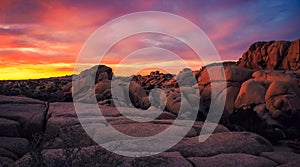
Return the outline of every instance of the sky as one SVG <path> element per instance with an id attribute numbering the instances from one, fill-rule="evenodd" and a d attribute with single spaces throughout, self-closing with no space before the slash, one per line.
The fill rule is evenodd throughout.
<path id="1" fill-rule="evenodd" d="M 234 0 L 230 1 L 172 0 L 110 0 L 94 1 L 68 0 L 64 1 L 14 0 L 0 0 L 0 80 L 21 79 L 30 79 L 69 75 L 74 72 L 74 66 L 81 49 L 90 36 L 101 26 L 114 19 L 130 13 L 146 11 L 159 11 L 172 13 L 188 19 L 200 28 L 208 37 L 218 52 L 223 61 L 238 60 L 253 42 L 259 41 L 282 40 L 294 40 L 300 37 L 300 1 L 295 0 L 283 1 L 252 0 L 248 1 Z M 101 63 L 111 67 L 121 75 L 130 75 L 133 71 L 137 73 L 144 70 L 141 65 L 147 62 L 155 66 L 159 65 L 173 69 L 181 69 L 177 62 L 172 62 L 172 55 L 165 51 L 169 50 L 184 57 L 188 65 L 194 70 L 199 69 L 201 64 L 196 61 L 190 48 L 168 36 L 160 34 L 139 34 L 122 40 L 111 48 Z M 152 46 L 164 48 L 163 56 L 157 52 L 146 50 L 135 51 Z M 130 59 L 124 60 L 127 54 L 132 55 Z M 123 68 L 115 69 L 121 64 Z M 187 30 L 183 33 L 191 33 Z M 137 69 L 128 70 L 132 67 Z M 123 29 L 127 27 L 119 27 Z"/>

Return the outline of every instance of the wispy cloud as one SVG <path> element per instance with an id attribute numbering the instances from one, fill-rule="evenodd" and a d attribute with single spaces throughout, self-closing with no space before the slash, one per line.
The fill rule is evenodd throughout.
<path id="1" fill-rule="evenodd" d="M 170 12 L 189 19 L 202 29 L 208 36 L 215 46 L 223 60 L 234 60 L 238 59 L 251 43 L 260 40 L 293 40 L 300 37 L 300 24 L 298 20 L 300 13 L 300 2 L 296 0 L 286 1 L 265 1 L 261 0 L 251 1 L 241 1 L 237 0 L 227 1 L 212 1 L 208 2 L 193 0 L 178 0 L 170 1 L 148 0 L 128 0 L 120 1 L 114 0 L 96 1 L 83 1 L 79 0 L 69 1 L 44 1 L 32 0 L 28 1 L 8 0 L 1 0 L 0 5 L 0 70 L 3 78 L 14 78 L 14 74 L 3 74 L 6 70 L 21 69 L 27 72 L 27 77 L 48 76 L 62 74 L 72 74 L 71 68 L 81 47 L 88 38 L 95 30 L 108 21 L 117 17 L 134 12 L 150 10 Z M 152 46 L 161 47 L 170 50 L 191 62 L 195 57 L 189 48 L 179 41 L 167 36 L 155 35 L 152 34 L 124 39 L 111 50 L 103 61 L 108 65 L 116 66 L 123 57 L 137 49 Z M 180 33 L 191 33 L 189 30 L 179 26 L 173 28 Z M 152 59 L 159 59 L 162 55 L 152 55 Z M 68 64 L 60 67 L 54 67 L 53 64 L 59 65 Z M 34 67 L 44 67 L 39 70 Z M 142 60 L 137 58 L 136 62 Z"/>

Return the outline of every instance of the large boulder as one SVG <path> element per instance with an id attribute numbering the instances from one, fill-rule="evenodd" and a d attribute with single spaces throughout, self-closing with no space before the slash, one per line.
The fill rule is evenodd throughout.
<path id="1" fill-rule="evenodd" d="M 272 115 L 273 118 L 278 119 L 283 119 L 283 121 L 287 121 L 292 120 L 298 117 L 298 121 L 299 120 L 299 116 L 300 106 L 299 102 L 300 100 L 300 90 L 298 86 L 292 83 L 278 81 L 274 81 L 269 87 L 265 95 L 266 107 Z"/>
<path id="2" fill-rule="evenodd" d="M 107 99 L 110 99 L 111 97 L 111 81 L 109 80 L 103 80 L 99 82 L 95 85 L 95 94 L 98 102 L 99 101 Z"/>
<path id="3" fill-rule="evenodd" d="M 200 103 L 200 111 L 206 115 L 211 105 L 218 105 L 223 108 L 223 107 L 219 105 L 225 104 L 223 112 L 230 115 L 234 110 L 234 103 L 240 89 L 240 83 L 236 82 L 230 82 L 223 81 L 219 82 L 213 82 L 200 88 L 200 96 L 201 94 Z M 215 97 L 212 97 L 212 88 L 214 88 L 215 93 Z"/>
<path id="4" fill-rule="evenodd" d="M 197 80 L 196 82 L 195 76 L 194 76 L 192 71 L 190 70 L 192 69 L 186 68 L 185 68 L 181 71 L 180 71 L 176 78 L 177 82 L 181 88 L 181 86 L 191 86 L 195 84 L 196 84 Z"/>
<path id="5" fill-rule="evenodd" d="M 218 96 L 216 100 L 225 100 L 223 99 L 219 99 L 219 97 L 225 97 L 221 94 L 226 92 L 226 99 L 224 110 L 224 112 L 230 115 L 231 114 L 234 112 L 234 102 L 239 92 L 240 87 L 229 87 L 225 89 L 224 89 L 219 96 Z"/>
<path id="6" fill-rule="evenodd" d="M 299 160 L 300 158 L 300 154 L 297 154 L 293 152 L 285 151 L 276 151 L 272 152 L 264 152 L 259 155 L 266 158 L 267 158 L 276 162 L 279 164 L 284 164 L 295 161 L 295 160 Z"/>
<path id="7" fill-rule="evenodd" d="M 82 104 L 84 109 L 83 111 L 77 109 L 77 114 L 74 105 L 72 102 L 57 102 L 55 103 L 49 103 L 49 109 L 47 115 L 47 123 L 45 133 L 45 142 L 44 147 L 49 148 L 58 148 L 67 146 L 71 147 L 75 145 L 82 146 L 86 146 L 90 145 L 95 144 L 90 137 L 86 134 L 84 129 L 82 128 L 81 124 L 85 123 L 87 124 L 94 123 L 99 124 L 105 121 L 100 119 L 99 114 L 92 111 L 94 104 Z M 78 114 L 81 114 L 81 120 L 78 119 Z"/>
<path id="8" fill-rule="evenodd" d="M 300 39 L 297 40 L 292 42 L 291 43 L 287 51 L 287 54 L 282 61 L 281 68 L 282 69 L 288 69 L 295 70 L 300 69 Z"/>
<path id="9" fill-rule="evenodd" d="M 111 97 L 113 101 L 111 105 L 110 103 L 111 106 L 122 107 L 129 107 L 130 102 L 129 92 L 128 82 L 126 82 L 119 80 L 113 80 L 111 83 Z"/>
<path id="10" fill-rule="evenodd" d="M 72 82 L 73 89 L 72 93 L 73 97 L 74 100 L 78 101 L 82 101 L 86 100 L 89 101 L 89 97 L 87 97 L 85 96 L 93 95 L 94 92 L 90 93 L 87 92 L 95 91 L 94 88 L 96 83 L 101 82 L 99 81 L 111 80 L 113 75 L 112 70 L 111 68 L 104 65 L 97 65 L 99 66 L 95 66 L 90 69 L 84 71 L 80 73 L 78 77 Z"/>
<path id="11" fill-rule="evenodd" d="M 253 80 L 251 79 L 246 81 L 242 84 L 242 85 L 235 101 L 234 106 L 234 107 L 238 109 L 243 107 L 247 107 L 253 105 L 261 104 L 265 103 L 265 98 L 266 88 L 261 85 Z"/>
<path id="12" fill-rule="evenodd" d="M 134 81 L 131 81 L 129 85 L 129 96 L 131 101 L 133 105 L 134 106 L 139 108 L 146 109 L 151 106 L 149 98 L 146 92 L 143 87 L 142 87 Z"/>
<path id="13" fill-rule="evenodd" d="M 34 99 L 21 96 L 8 96 L 0 95 L 0 104 L 45 104 L 45 102 L 38 100 Z"/>
<path id="14" fill-rule="evenodd" d="M 299 73 L 296 72 L 298 71 L 284 71 L 280 70 L 270 71 L 264 70 L 261 70 L 254 72 L 252 75 L 253 80 L 263 85 L 268 86 L 274 81 L 278 81 L 287 82 L 298 85 L 300 82 L 299 77 L 300 77 Z"/>
<path id="15" fill-rule="evenodd" d="M 53 166 L 64 166 L 69 163 L 72 166 L 100 166 L 98 165 L 105 166 L 165 166 L 182 167 L 180 166 L 192 167 L 192 164 L 187 160 L 178 152 L 164 152 L 156 155 L 145 157 L 127 157 L 118 155 L 108 151 L 104 149 L 99 146 L 90 146 L 88 147 L 84 147 L 79 150 L 69 150 L 69 154 L 77 156 L 64 156 L 68 150 L 62 149 L 49 149 L 43 150 L 42 154 L 34 153 L 31 155 L 36 155 L 32 157 L 30 154 L 27 154 L 16 162 L 15 163 L 15 167 L 29 166 L 34 165 L 35 159 L 42 164 L 40 165 Z"/>
<path id="16" fill-rule="evenodd" d="M 12 166 L 14 162 L 14 160 L 10 158 L 6 157 L 4 157 L 0 156 L 0 166 Z"/>
<path id="17" fill-rule="evenodd" d="M 41 101 L 29 98 L 24 97 L 2 96 L 0 96 L 0 124 L 2 124 L 0 131 L 0 136 L 13 136 L 17 137 L 21 136 L 29 139 L 32 138 L 35 133 L 43 131 L 45 123 L 45 118 L 47 110 L 47 104 Z"/>
<path id="18" fill-rule="evenodd" d="M 20 123 L 16 121 L 2 118 L 0 118 L 0 136 L 15 137 L 19 137 L 20 135 Z"/>
<path id="19" fill-rule="evenodd" d="M 126 165 L 125 157 L 120 156 L 116 154 L 111 153 L 102 148 L 98 146 L 91 146 L 89 147 L 79 147 L 75 149 L 67 148 L 49 149 L 45 149 L 39 152 L 40 151 L 32 152 L 30 155 L 29 153 L 25 155 L 21 158 L 15 162 L 14 166 L 18 167 L 29 166 L 33 166 L 37 165 L 54 167 L 55 166 L 64 166 L 68 165 L 73 166 L 97 166 L 98 164 L 111 166 Z"/>
<path id="20" fill-rule="evenodd" d="M 166 105 L 166 95 L 162 89 L 156 88 L 154 89 L 152 89 L 149 94 L 149 98 L 150 100 L 151 106 L 163 111 L 165 109 Z"/>
<path id="21" fill-rule="evenodd" d="M 241 59 L 237 62 L 239 66 L 253 69 L 257 69 L 276 70 L 282 69 L 289 70 L 297 70 L 300 68 L 300 64 L 299 59 L 300 59 L 299 50 L 299 45 L 300 39 L 291 42 L 287 41 L 279 41 L 261 42 L 257 42 L 251 45 L 249 49 L 243 54 Z"/>
<path id="22" fill-rule="evenodd" d="M 24 138 L 8 137 L 0 137 L 0 149 L 4 150 L 4 149 L 8 151 L 13 153 L 19 157 L 23 156 L 29 149 L 29 142 L 28 140 Z"/>
<path id="23" fill-rule="evenodd" d="M 166 105 L 167 109 L 172 113 L 176 115 L 178 115 L 179 111 L 180 111 L 181 101 L 181 97 L 180 93 L 176 92 L 172 92 L 167 96 Z"/>
<path id="24" fill-rule="evenodd" d="M 196 154 L 198 157 L 205 156 L 212 156 L 224 153 L 245 153 L 254 155 L 258 155 L 259 153 L 264 152 L 273 151 L 272 145 L 269 141 L 262 137 L 256 134 L 247 132 L 227 132 L 223 133 L 214 133 L 209 136 L 205 135 L 201 136 L 200 138 L 204 138 L 209 137 L 203 142 L 199 142 L 199 140 L 199 136 L 190 138 L 181 141 L 176 145 L 168 151 L 178 151 L 185 157 L 194 157 Z"/>
<path id="25" fill-rule="evenodd" d="M 297 167 L 299 165 L 300 161 L 298 158 L 297 160 L 284 164 L 277 166 L 280 167 Z"/>
<path id="26" fill-rule="evenodd" d="M 251 78 L 251 74 L 253 73 L 253 70 L 250 70 L 245 68 L 239 67 L 235 65 L 228 65 L 224 66 L 221 64 L 215 64 L 205 67 L 201 70 L 200 71 L 198 79 L 198 84 L 205 85 L 210 83 L 211 82 L 225 81 L 230 82 L 242 82 L 250 78 Z M 223 67 L 224 73 L 222 71 L 222 67 Z M 223 73 L 224 74 L 226 75 L 224 77 Z"/>
<path id="27" fill-rule="evenodd" d="M 277 163 L 266 158 L 251 155 L 242 153 L 235 153 L 233 154 L 220 154 L 215 156 L 209 157 L 195 157 L 187 158 L 197 167 L 213 167 L 220 166 L 225 167 L 229 166 L 234 167 L 241 167 L 239 166 L 248 167 L 273 167 L 277 166 Z"/>
<path id="28" fill-rule="evenodd" d="M 20 158 L 15 154 L 15 153 L 11 151 L 6 148 L 0 147 L 0 157 L 5 157 L 9 158 L 13 160 L 16 160 Z M 0 166 L 1 164 L 1 159 L 0 161 Z"/>

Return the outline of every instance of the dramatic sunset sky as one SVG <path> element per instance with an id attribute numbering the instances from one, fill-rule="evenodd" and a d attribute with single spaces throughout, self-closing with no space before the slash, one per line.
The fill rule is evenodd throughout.
<path id="1" fill-rule="evenodd" d="M 172 13 L 183 17 L 193 22 L 205 32 L 215 46 L 220 55 L 223 60 L 237 60 L 248 47 L 252 43 L 256 41 L 281 40 L 294 40 L 300 37 L 300 1 L 296 0 L 282 1 L 268 1 L 264 0 L 258 1 L 229 1 L 173 0 L 166 1 L 164 0 L 126 0 L 88 1 L 76 0 L 60 1 L 18 0 L 0 0 L 0 80 L 7 79 L 26 79 L 41 78 L 53 76 L 61 76 L 73 73 L 73 69 L 76 58 L 82 46 L 92 33 L 102 25 L 113 19 L 132 12 L 149 11 L 162 11 Z M 155 44 L 155 46 L 167 46 L 171 43 L 177 43 L 164 36 L 158 36 L 148 39 L 147 34 L 140 37 L 133 37 L 119 43 L 114 49 L 119 54 L 129 50 L 133 51 L 144 44 Z M 115 58 L 109 58 L 109 55 L 105 64 L 113 67 L 120 61 Z M 160 59 L 162 55 L 152 55 L 152 57 Z M 148 57 L 140 57 L 135 60 L 144 59 Z M 178 47 L 186 47 L 184 46 L 178 44 Z M 180 51 L 185 50 L 176 48 Z"/>

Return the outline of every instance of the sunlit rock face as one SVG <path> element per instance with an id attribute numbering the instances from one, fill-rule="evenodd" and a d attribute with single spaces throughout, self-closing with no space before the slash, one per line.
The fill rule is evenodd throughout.
<path id="1" fill-rule="evenodd" d="M 300 68 L 300 39 L 291 42 L 289 41 L 279 41 L 261 42 L 257 42 L 251 45 L 247 51 L 243 54 L 241 59 L 238 61 L 238 65 L 242 67 L 244 67 L 252 69 L 257 69 L 262 70 L 260 69 L 271 70 L 299 70 Z"/>

